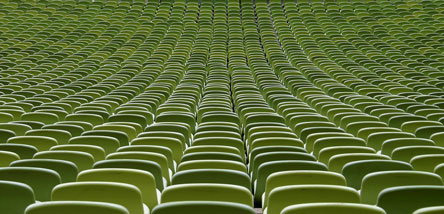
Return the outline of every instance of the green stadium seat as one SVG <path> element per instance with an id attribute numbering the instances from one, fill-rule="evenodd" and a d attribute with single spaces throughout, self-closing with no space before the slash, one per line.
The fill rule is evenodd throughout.
<path id="1" fill-rule="evenodd" d="M 93 169 L 84 171 L 79 174 L 77 180 L 78 182 L 93 181 L 117 182 L 130 184 L 136 186 L 140 191 L 142 195 L 143 201 L 151 210 L 158 204 L 158 193 L 156 189 L 156 185 L 155 180 L 153 175 L 148 172 L 140 170 L 134 169 L 124 169 Z"/>
<path id="2" fill-rule="evenodd" d="M 205 201 L 228 202 L 237 203 L 253 207 L 253 198 L 249 190 L 244 187 L 236 185 L 224 184 L 178 184 L 167 187 L 162 193 L 161 200 L 162 203 L 176 202 L 181 201 Z"/>
<path id="3" fill-rule="evenodd" d="M 120 205 L 124 207 L 132 214 L 142 214 L 147 212 L 143 210 L 149 209 L 144 207 L 141 194 L 139 190 L 135 186 L 128 184 L 112 182 L 75 182 L 71 183 L 68 183 L 57 185 L 52 192 L 52 201 L 80 201 L 103 202 L 111 203 Z"/>
<path id="4" fill-rule="evenodd" d="M 440 195 L 444 189 L 442 186 L 425 186 L 420 185 L 416 186 L 398 187 L 393 187 L 383 190 L 378 197 L 377 205 L 385 210 L 387 214 L 406 213 L 412 213 L 418 209 L 426 207 L 435 206 L 442 206 L 442 202 L 440 199 Z M 400 204 L 399 201 L 403 201 Z"/>
<path id="5" fill-rule="evenodd" d="M 51 200 L 51 190 L 62 181 L 58 173 L 55 171 L 47 169 L 30 167 L 7 167 L 0 169 L 0 179 L 4 181 L 9 181 L 22 183 L 28 185 L 32 188 L 34 194 L 35 200 L 40 201 L 47 201 Z M 26 196 L 28 197 L 28 201 L 30 200 L 30 196 Z"/>
<path id="6" fill-rule="evenodd" d="M 305 203 L 303 204 L 287 206 L 281 213 L 284 214 L 321 214 L 327 212 L 333 214 L 351 214 L 355 213 L 370 214 L 385 214 L 384 210 L 380 208 L 375 206 L 365 205 L 353 203 Z"/>
<path id="7" fill-rule="evenodd" d="M 54 214 L 62 212 L 69 214 L 82 213 L 89 214 L 98 213 L 121 214 L 129 214 L 128 210 L 124 207 L 113 203 L 98 202 L 76 201 L 53 201 L 49 202 L 46 202 L 34 204 L 27 208 L 25 214 Z"/>
<path id="8" fill-rule="evenodd" d="M 385 189 L 392 187 L 401 186 L 428 185 L 441 185 L 442 181 L 439 176 L 432 173 L 412 171 L 382 171 L 380 172 L 374 172 L 366 175 L 363 179 L 361 189 L 361 202 L 367 204 L 376 204 L 378 199 L 378 194 Z"/>
<path id="9" fill-rule="evenodd" d="M 78 172 L 77 166 L 73 163 L 68 161 L 63 160 L 41 159 L 27 159 L 25 160 L 19 160 L 15 161 L 10 164 L 11 167 L 30 167 L 43 168 L 51 170 L 56 171 L 60 177 L 62 183 L 71 182 L 77 181 L 76 180 Z"/>
<path id="10" fill-rule="evenodd" d="M 19 181 L 18 182 L 3 180 L 0 183 L 0 188 L 2 193 L 0 202 L 0 206 L 4 209 L 8 210 L 9 213 L 14 214 L 20 214 L 24 213 L 26 208 L 31 204 L 35 203 L 35 198 L 33 190 L 30 186 Z"/>
<path id="11" fill-rule="evenodd" d="M 253 214 L 256 212 L 250 206 L 232 202 L 208 201 L 179 201 L 177 202 L 172 202 L 164 203 L 156 207 L 152 212 L 154 214 L 172 214 L 180 212 L 187 213 L 191 212 L 197 214 L 204 214 L 210 212 L 216 214 L 232 213 L 233 214 Z"/>

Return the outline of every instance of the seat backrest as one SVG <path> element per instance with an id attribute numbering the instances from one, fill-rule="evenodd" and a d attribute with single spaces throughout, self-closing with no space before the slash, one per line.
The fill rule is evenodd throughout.
<path id="1" fill-rule="evenodd" d="M 67 183 L 56 186 L 52 192 L 52 200 L 57 201 L 90 201 L 105 202 L 112 203 L 120 205 L 124 207 L 128 210 L 130 214 L 144 214 L 144 210 L 143 205 L 142 196 L 139 190 L 134 186 L 129 184 L 112 182 L 74 182 L 72 183 Z"/>
<path id="2" fill-rule="evenodd" d="M 8 212 L 8 214 L 23 214 L 27 206 L 34 203 L 35 201 L 34 197 L 34 193 L 31 187 L 24 183 L 20 182 L 1 180 L 0 183 L 0 206 L 3 210 Z"/>
<path id="3" fill-rule="evenodd" d="M 172 185 L 180 184 L 195 183 L 214 183 L 229 184 L 238 185 L 250 189 L 251 185 L 250 177 L 245 173 L 236 170 L 220 169 L 195 169 L 193 170 L 187 170 L 178 172 L 173 176 L 172 181 Z"/>
<path id="4" fill-rule="evenodd" d="M 210 213 L 215 214 L 228 214 L 226 213 L 235 214 L 256 214 L 255 210 L 249 206 L 237 203 L 224 202 L 214 201 L 181 201 L 177 202 L 172 202 L 161 204 L 152 210 L 152 214 L 168 214 L 185 213 L 202 214 L 206 214 Z"/>
<path id="5" fill-rule="evenodd" d="M 409 164 L 404 162 L 392 160 L 363 160 L 359 161 L 354 161 L 346 164 L 343 168 L 341 174 L 343 174 L 347 181 L 347 185 L 358 190 L 361 188 L 362 179 L 368 174 L 374 172 L 382 171 L 401 170 L 413 170 L 413 167 Z"/>
<path id="6" fill-rule="evenodd" d="M 42 159 L 27 159 L 25 160 L 20 160 L 12 162 L 10 166 L 13 167 L 31 167 L 44 168 L 56 171 L 59 175 L 62 183 L 71 182 L 72 182 L 76 181 L 78 170 L 77 166 L 73 163 L 69 161 L 64 160 Z"/>
<path id="7" fill-rule="evenodd" d="M 86 170 L 82 172 L 78 175 L 77 182 L 90 181 L 97 181 L 118 182 L 130 184 L 136 186 L 140 191 L 142 195 L 143 201 L 150 209 L 154 208 L 158 203 L 156 186 L 154 176 L 150 173 L 146 171 L 134 169 L 125 169 L 121 168 L 117 169 L 107 169 L 96 169 Z"/>
<path id="8" fill-rule="evenodd" d="M 427 172 L 411 171 L 381 171 L 379 172 L 375 172 L 368 174 L 363 178 L 361 188 L 361 202 L 367 204 L 376 204 L 379 193 L 383 190 L 387 188 L 399 186 L 424 185 L 442 185 L 442 181 L 441 177 L 435 174 Z"/>
<path id="9" fill-rule="evenodd" d="M 57 172 L 52 170 L 42 168 L 26 167 L 9 167 L 5 168 L 0 168 L 0 180 L 11 181 L 23 183 L 29 185 L 33 190 L 36 200 L 41 201 L 47 201 L 51 200 L 51 192 L 53 188 L 57 185 L 61 183 L 61 179 Z"/>
<path id="10" fill-rule="evenodd" d="M 85 214 L 94 214 L 98 213 L 115 214 L 129 214 L 128 210 L 123 206 L 112 203 L 99 202 L 79 201 L 53 201 L 47 202 L 33 204 L 27 208 L 25 214 L 57 214 L 61 213 L 68 214 L 76 214 L 80 213 Z"/>
<path id="11" fill-rule="evenodd" d="M 280 214 L 323 214 L 327 213 L 332 214 L 357 214 L 355 213 L 364 214 L 386 214 L 384 210 L 378 207 L 374 206 L 360 204 L 352 203 L 308 203 L 304 204 L 292 205 L 285 208 Z"/>
<path id="12" fill-rule="evenodd" d="M 161 199 L 161 203 L 164 203 L 180 201 L 215 201 L 230 202 L 242 204 L 253 207 L 253 197 L 248 189 L 237 185 L 223 184 L 210 184 L 179 184 L 170 186 L 165 189 L 162 193 Z"/>
<path id="13" fill-rule="evenodd" d="M 286 207 L 290 205 L 308 203 L 337 202 L 346 203 L 359 203 L 360 199 L 359 193 L 355 190 L 351 188 L 342 186 L 332 185 L 294 185 L 290 186 L 285 186 L 276 188 L 270 192 L 268 203 L 268 214 L 280 214 L 282 210 Z"/>
<path id="14" fill-rule="evenodd" d="M 394 187 L 388 188 L 384 190 L 379 194 L 378 199 L 377 205 L 385 210 L 387 214 L 399 214 L 412 213 L 416 210 L 421 208 L 433 206 L 443 206 L 444 202 L 442 199 L 444 196 L 444 186 L 403 186 L 401 187 Z"/>
<path id="15" fill-rule="evenodd" d="M 156 184 L 156 188 L 162 191 L 164 188 L 162 177 L 162 172 L 160 166 L 156 163 L 152 161 L 140 160 L 139 160 L 118 159 L 114 160 L 105 160 L 96 162 L 93 167 L 94 169 L 109 168 L 117 168 L 136 169 L 145 171 L 151 173 L 154 177 Z"/>
<path id="16" fill-rule="evenodd" d="M 317 184 L 330 185 L 335 185 L 346 186 L 346 182 L 345 178 L 341 174 L 332 172 L 325 171 L 307 170 L 292 170 L 286 171 L 276 172 L 270 175 L 267 180 L 266 183 L 264 195 L 264 199 L 263 203 L 265 208 L 267 205 L 268 199 L 270 192 L 277 188 L 282 186 L 299 185 Z"/>

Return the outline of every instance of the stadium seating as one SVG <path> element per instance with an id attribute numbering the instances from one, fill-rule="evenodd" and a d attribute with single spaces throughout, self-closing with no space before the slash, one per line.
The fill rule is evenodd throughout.
<path id="1" fill-rule="evenodd" d="M 0 0 L 0 213 L 13 214 L 97 213 L 128 214 L 230 213 L 235 214 L 316 214 L 320 213 L 343 214 L 431 214 L 444 212 L 444 109 L 444 0 L 266 0 Z"/>

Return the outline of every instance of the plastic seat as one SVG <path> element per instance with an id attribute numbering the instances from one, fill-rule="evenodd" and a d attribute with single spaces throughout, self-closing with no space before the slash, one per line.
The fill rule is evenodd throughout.
<path id="1" fill-rule="evenodd" d="M 203 152 L 220 152 L 229 153 L 240 156 L 241 158 L 245 160 L 245 155 L 240 153 L 240 151 L 236 148 L 228 146 L 222 146 L 214 145 L 216 146 L 210 145 L 203 145 L 201 146 L 194 146 L 190 147 L 185 150 L 184 154 L 189 154 Z"/>
<path id="2" fill-rule="evenodd" d="M 178 132 L 182 134 L 185 138 L 187 146 L 188 145 L 190 145 L 189 138 L 190 140 L 190 134 L 189 129 L 185 126 L 179 124 L 165 123 L 156 123 L 146 128 L 145 132 L 156 131 L 163 131 Z"/>
<path id="3" fill-rule="evenodd" d="M 189 125 L 191 133 L 194 133 L 195 131 L 196 120 L 195 119 L 193 115 L 184 113 L 184 112 L 166 112 L 159 114 L 156 118 L 156 122 L 160 123 L 163 122 L 181 122 L 186 124 Z"/>
<path id="4" fill-rule="evenodd" d="M 84 131 L 88 131 L 92 130 L 93 126 L 91 123 L 84 121 L 61 121 L 59 122 L 58 122 L 54 125 L 73 125 L 81 127 Z"/>
<path id="5" fill-rule="evenodd" d="M 60 130 L 68 131 L 71 135 L 73 137 L 81 135 L 84 131 L 83 127 L 78 125 L 66 124 L 53 124 L 51 125 L 46 125 L 41 128 L 44 129 L 48 129 L 53 130 L 51 129 Z"/>
<path id="6" fill-rule="evenodd" d="M 416 130 L 415 135 L 420 138 L 425 138 L 430 139 L 433 134 L 444 132 L 444 126 L 439 125 L 441 126 L 439 126 L 433 126 L 421 127 L 417 129 Z"/>
<path id="7" fill-rule="evenodd" d="M 436 146 L 405 146 L 398 148 L 394 149 L 391 155 L 393 160 L 398 160 L 402 161 L 409 162 L 416 156 L 420 155 L 433 154 L 444 154 L 444 148 Z"/>
<path id="8" fill-rule="evenodd" d="M 90 154 L 94 159 L 94 161 L 98 161 L 106 159 L 105 158 L 105 152 L 101 147 L 93 145 L 82 145 L 68 144 L 70 145 L 64 144 L 66 145 L 59 145 L 55 146 L 50 149 L 52 151 L 75 151 L 84 152 Z"/>
<path id="9" fill-rule="evenodd" d="M 331 147 L 336 146 L 366 146 L 365 141 L 359 138 L 349 137 L 324 137 L 326 138 L 321 138 L 316 140 L 313 147 L 313 153 L 317 158 L 319 155 L 319 153 L 322 149 Z"/>
<path id="10" fill-rule="evenodd" d="M 193 136 L 195 140 L 196 139 L 208 137 L 224 137 L 241 138 L 240 134 L 236 132 L 220 131 L 206 131 L 202 132 L 198 132 Z"/>
<path id="11" fill-rule="evenodd" d="M 356 161 L 365 160 L 389 160 L 390 158 L 386 156 L 377 154 L 365 153 L 351 153 L 347 154 L 339 154 L 332 157 L 329 160 L 328 166 L 330 171 L 341 173 L 343 169 L 346 164 Z"/>
<path id="12" fill-rule="evenodd" d="M 120 205 L 124 207 L 128 210 L 130 214 L 141 214 L 148 213 L 144 207 L 141 194 L 137 187 L 128 184 L 111 182 L 76 182 L 72 183 L 67 183 L 56 186 L 52 192 L 52 199 L 55 201 L 80 201 L 103 202 L 112 203 Z"/>
<path id="13" fill-rule="evenodd" d="M 0 122 L 2 123 L 6 123 L 14 120 L 14 116 L 12 114 L 5 112 L 0 112 Z"/>
<path id="14" fill-rule="evenodd" d="M 383 190 L 378 197 L 377 205 L 385 210 L 387 214 L 391 214 L 412 213 L 416 210 L 421 208 L 433 206 L 443 206 L 444 202 L 441 200 L 443 196 L 444 192 L 444 186 L 404 186 L 402 187 L 394 187 Z"/>
<path id="15" fill-rule="evenodd" d="M 340 202 L 341 203 L 359 203 L 360 197 L 357 191 L 351 188 L 347 187 L 332 185 L 292 185 L 290 186 L 285 186 L 276 188 L 270 192 L 267 210 L 263 213 L 270 214 L 280 214 L 282 210 L 291 205 L 310 203 Z"/>
<path id="16" fill-rule="evenodd" d="M 167 184 L 169 185 L 171 181 L 171 175 L 173 171 L 173 166 L 168 166 L 168 161 L 164 155 L 156 153 L 150 152 L 141 152 L 130 151 L 126 152 L 118 152 L 110 154 L 106 157 L 107 160 L 118 159 L 132 159 L 141 160 L 152 161 L 158 164 L 161 168 L 162 173 L 163 177 L 167 180 Z"/>
<path id="17" fill-rule="evenodd" d="M 11 162 L 15 161 L 20 159 L 20 156 L 13 152 L 7 151 L 0 151 L 0 167 L 8 167 Z"/>
<path id="18" fill-rule="evenodd" d="M 73 214 L 83 213 L 84 214 L 94 214 L 98 213 L 117 214 L 129 214 L 128 210 L 124 207 L 113 203 L 95 202 L 81 201 L 53 201 L 51 202 L 46 202 L 34 204 L 27 208 L 25 214 L 56 214 L 60 213 Z"/>
<path id="19" fill-rule="evenodd" d="M 13 123 L 0 123 L 0 129 L 4 129 L 9 130 L 15 133 L 16 136 L 22 136 L 28 131 L 32 129 L 31 126 L 23 124 Z"/>
<path id="20" fill-rule="evenodd" d="M 195 169 L 193 170 L 187 170 L 179 172 L 174 175 L 172 179 L 172 185 L 180 184 L 195 183 L 212 183 L 229 184 L 241 186 L 250 189 L 251 187 L 251 182 L 249 176 L 245 173 L 240 172 L 236 170 L 218 169 Z"/>
<path id="21" fill-rule="evenodd" d="M 410 133 L 400 132 L 381 132 L 377 133 L 374 133 L 369 135 L 367 139 L 367 144 L 368 146 L 377 150 L 380 150 L 382 147 L 383 143 L 387 140 L 389 140 L 395 138 L 401 139 L 402 138 L 409 138 L 414 137 L 414 135 Z"/>
<path id="22" fill-rule="evenodd" d="M 253 141 L 249 149 L 250 151 L 255 149 L 256 148 L 264 147 L 269 146 L 287 146 L 304 147 L 302 141 L 296 138 L 282 137 L 263 137 L 265 138 L 260 138 Z"/>
<path id="23" fill-rule="evenodd" d="M 247 168 L 245 164 L 243 162 L 226 160 L 192 160 L 184 162 L 183 162 L 178 165 L 177 172 L 188 170 L 199 169 L 221 169 L 236 170 L 242 172 L 247 173 Z"/>
<path id="24" fill-rule="evenodd" d="M 326 213 L 333 214 L 353 214 L 357 213 L 364 214 L 387 214 L 384 210 L 378 207 L 360 204 L 352 203 L 307 203 L 303 204 L 287 206 L 280 214 L 322 214 Z"/>
<path id="25" fill-rule="evenodd" d="M 193 146 L 210 145 L 216 145 L 229 146 L 233 147 L 237 149 L 243 154 L 245 153 L 244 144 L 241 140 L 236 138 L 220 137 L 208 137 L 206 138 L 200 138 L 193 141 Z"/>
<path id="26" fill-rule="evenodd" d="M 224 202 L 214 201 L 181 201 L 177 202 L 172 202 L 164 203 L 160 205 L 153 209 L 152 214 L 171 214 L 184 213 L 205 214 L 209 213 L 218 214 L 224 214 L 228 213 L 233 214 L 256 214 L 255 210 L 249 206 L 237 203 Z"/>
<path id="27" fill-rule="evenodd" d="M 62 160 L 40 159 L 28 159 L 26 160 L 21 160 L 15 161 L 10 164 L 11 167 L 29 167 L 44 168 L 48 169 L 53 170 L 58 173 L 61 179 L 62 184 L 63 183 L 76 181 L 77 176 L 78 172 L 77 166 L 73 163 L 68 161 Z"/>
<path id="28" fill-rule="evenodd" d="M 435 145 L 433 141 L 432 140 L 417 138 L 395 138 L 384 141 L 384 142 L 381 149 L 381 153 L 385 155 L 391 155 L 394 150 L 401 147 L 410 146 L 433 146 Z"/>
<path id="29" fill-rule="evenodd" d="M 305 142 L 305 147 L 308 152 L 312 152 L 313 150 L 314 142 L 315 144 L 316 140 L 327 137 L 353 137 L 353 135 L 348 133 L 330 132 L 322 132 L 318 133 L 313 133 L 307 136 Z"/>
<path id="30" fill-rule="evenodd" d="M 437 166 L 442 163 L 444 163 L 444 154 L 421 154 L 411 158 L 410 162 L 414 168 L 414 169 L 419 171 L 434 172 L 436 166 Z"/>
<path id="31" fill-rule="evenodd" d="M 34 193 L 36 201 L 47 201 L 51 200 L 51 192 L 53 188 L 61 182 L 60 177 L 57 172 L 48 169 L 28 167 L 9 167 L 5 168 L 0 168 L 0 180 L 18 182 L 26 184 L 30 186 Z"/>
<path id="32" fill-rule="evenodd" d="M 402 124 L 401 129 L 402 131 L 411 133 L 415 134 L 419 128 L 430 126 L 441 126 L 443 125 L 439 122 L 431 121 L 410 121 Z"/>
<path id="33" fill-rule="evenodd" d="M 436 133 L 430 136 L 430 139 L 434 141 L 436 144 L 436 145 L 440 146 L 444 146 L 444 133 L 440 132 L 442 133 Z"/>
<path id="34" fill-rule="evenodd" d="M 0 144 L 0 151 L 7 151 L 12 152 L 18 155 L 19 155 L 20 159 L 29 159 L 33 157 L 35 153 L 39 152 L 38 151 L 36 147 L 30 145 L 18 144 Z"/>
<path id="35" fill-rule="evenodd" d="M 167 187 L 162 193 L 161 200 L 162 203 L 176 202 L 181 201 L 209 201 L 230 202 L 242 204 L 252 207 L 253 205 L 253 199 L 251 194 L 249 190 L 243 187 L 237 185 L 221 184 L 178 184 Z"/>
<path id="36" fill-rule="evenodd" d="M 434 207 L 430 207 L 422 208 L 417 210 L 412 214 L 438 214 L 443 212 L 444 210 L 444 206 L 432 206 Z"/>
<path id="37" fill-rule="evenodd" d="M 116 151 L 119 148 L 120 144 L 118 140 L 116 138 L 107 136 L 97 136 L 91 135 L 89 136 L 79 136 L 70 138 L 68 143 L 70 144 L 83 145 L 89 145 L 98 146 L 102 148 L 105 152 L 105 154 L 109 154 Z"/>
<path id="38" fill-rule="evenodd" d="M 24 134 L 27 136 L 43 136 L 50 137 L 56 139 L 58 144 L 67 144 L 69 140 L 72 136 L 70 132 L 64 130 L 50 129 L 36 129 L 38 130 L 33 129 L 33 130 L 28 131 Z"/>
<path id="39" fill-rule="evenodd" d="M 224 152 L 196 152 L 192 153 L 186 154 L 182 157 L 181 162 L 184 162 L 196 160 L 220 160 L 237 161 L 243 163 L 244 159 L 240 156 L 236 154 Z"/>
<path id="40" fill-rule="evenodd" d="M 442 185 L 442 181 L 440 177 L 435 174 L 431 173 L 414 171 L 382 171 L 380 172 L 374 172 L 366 175 L 363 179 L 361 189 L 361 202 L 367 204 L 371 204 L 373 205 L 377 203 L 378 196 L 381 191 L 387 188 L 399 186 L 422 185 Z"/>
<path id="41" fill-rule="evenodd" d="M 2 194 L 0 194 L 0 206 L 3 210 L 7 210 L 8 213 L 13 214 L 24 214 L 26 207 L 34 203 L 35 201 L 34 193 L 32 188 L 24 183 L 11 181 L 1 180 L 0 183 L 0 190 Z"/>
<path id="42" fill-rule="evenodd" d="M 257 181 L 251 181 L 254 183 L 255 201 L 255 206 L 261 206 L 261 197 L 265 190 L 266 181 L 271 174 L 276 172 L 294 170 L 310 170 L 327 171 L 327 167 L 325 165 L 318 162 L 311 161 L 289 160 L 284 161 L 271 161 L 263 164 L 259 167 L 257 175 Z"/>
<path id="43" fill-rule="evenodd" d="M 35 154 L 33 158 L 36 159 L 47 159 L 64 160 L 69 161 L 75 164 L 80 172 L 84 170 L 92 168 L 93 165 L 95 161 L 93 156 L 90 154 L 85 152 L 75 151 L 42 151 L 44 152 L 39 152 Z"/>
<path id="44" fill-rule="evenodd" d="M 121 169 L 96 169 L 86 170 L 80 173 L 77 180 L 78 182 L 93 181 L 117 182 L 130 184 L 136 186 L 140 191 L 142 195 L 143 201 L 150 209 L 154 208 L 158 204 L 158 200 L 155 180 L 153 175 L 150 173 L 145 171 L 134 169 Z"/>
<path id="45" fill-rule="evenodd" d="M 153 145 L 135 145 L 133 146 L 129 146 L 121 147 L 116 151 L 121 152 L 150 152 L 159 154 L 165 156 L 168 162 L 168 165 L 173 172 L 175 172 L 175 171 L 177 164 L 174 160 L 172 151 L 168 147 Z"/>
<path id="46" fill-rule="evenodd" d="M 111 124 L 105 123 L 107 124 L 100 125 L 96 125 L 93 129 L 93 130 L 116 131 L 125 133 L 127 135 L 129 142 L 137 136 L 137 130 L 133 127 L 129 125 Z"/>
<path id="47" fill-rule="evenodd" d="M 335 185 L 346 186 L 346 181 L 344 177 L 340 174 L 331 172 L 310 170 L 309 171 L 303 170 L 294 170 L 292 171 L 288 171 L 276 172 L 270 175 L 266 181 L 265 190 L 264 194 L 262 195 L 263 207 L 264 208 L 268 206 L 268 200 L 270 192 L 276 188 L 284 186 L 297 185 L 323 184 L 326 185 Z"/>
<path id="48" fill-rule="evenodd" d="M 40 151 L 46 151 L 50 149 L 52 147 L 58 145 L 58 143 L 54 138 L 42 136 L 19 136 L 15 137 L 9 138 L 7 143 L 14 144 L 21 144 L 34 146 L 36 148 Z"/>
<path id="49" fill-rule="evenodd" d="M 174 160 L 178 163 L 180 162 L 183 154 L 183 150 L 185 149 L 185 145 L 182 144 L 181 141 L 175 138 L 165 137 L 138 137 L 131 142 L 131 146 L 150 145 L 163 146 L 169 148 L 173 153 Z"/>
<path id="50" fill-rule="evenodd" d="M 373 154 L 377 152 L 373 149 L 368 147 L 358 146 L 335 146 L 331 147 L 328 147 L 320 150 L 318 158 L 318 161 L 328 165 L 330 158 L 336 155 L 341 154 L 360 153 L 366 153 Z"/>
<path id="51" fill-rule="evenodd" d="M 21 120 L 28 121 L 32 121 L 41 122 L 47 125 L 48 124 L 53 124 L 61 120 L 59 118 L 56 114 L 44 112 L 32 112 L 30 113 L 26 113 L 21 116 Z"/>
<path id="52" fill-rule="evenodd" d="M 100 116 L 95 114 L 77 113 L 75 114 L 71 114 L 66 116 L 65 121 L 80 121 L 87 122 L 94 126 L 102 124 L 105 122 L 103 118 L 103 117 Z"/>
<path id="53" fill-rule="evenodd" d="M 181 133 L 180 132 L 164 131 L 151 131 L 147 132 L 143 132 L 139 134 L 137 138 L 146 137 L 165 137 L 174 138 L 180 141 L 183 145 L 187 145 L 185 136 Z"/>
<path id="54" fill-rule="evenodd" d="M 293 160 L 315 161 L 316 161 L 315 157 L 309 154 L 302 152 L 288 152 L 282 151 L 280 152 L 268 152 L 260 154 L 257 155 L 250 163 L 249 169 L 252 176 L 252 179 L 255 180 L 257 175 L 258 168 L 259 168 L 261 164 L 272 161 Z"/>
<path id="55" fill-rule="evenodd" d="M 108 121 L 111 122 L 134 122 L 142 126 L 142 128 L 145 128 L 147 125 L 152 123 L 154 121 L 148 121 L 146 117 L 140 115 L 124 113 L 118 113 L 120 114 L 113 115 L 109 117 Z"/>
<path id="56" fill-rule="evenodd" d="M 82 133 L 82 136 L 104 136 L 113 137 L 119 141 L 121 147 L 122 146 L 127 146 L 129 145 L 129 141 L 128 136 L 125 132 L 112 130 L 93 130 L 91 131 L 87 131 Z"/>
<path id="57" fill-rule="evenodd" d="M 374 172 L 382 171 L 403 170 L 413 170 L 411 165 L 400 161 L 388 160 L 363 160 L 359 161 L 354 161 L 347 164 L 343 167 L 342 172 L 347 181 L 347 185 L 358 190 L 361 188 L 362 179 L 368 174 Z"/>
<path id="58" fill-rule="evenodd" d="M 152 161 L 141 160 L 121 159 L 118 159 L 114 160 L 105 160 L 96 162 L 93 167 L 94 169 L 111 168 L 116 168 L 133 169 L 142 170 L 152 174 L 154 177 L 156 185 L 156 188 L 160 190 L 161 192 L 164 188 L 164 183 L 162 179 L 162 174 L 160 166 L 156 163 Z"/>
<path id="59" fill-rule="evenodd" d="M 9 138 L 16 136 L 15 133 L 15 132 L 5 129 L 0 129 L 0 143 L 6 143 Z"/>

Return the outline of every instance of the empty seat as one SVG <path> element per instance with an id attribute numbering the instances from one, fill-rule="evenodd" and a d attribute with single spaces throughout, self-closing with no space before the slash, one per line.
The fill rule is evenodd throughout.
<path id="1" fill-rule="evenodd" d="M 51 202 L 46 202 L 34 204 L 27 208 L 25 214 L 57 214 L 61 213 L 72 214 L 79 214 L 77 213 L 90 214 L 102 213 L 113 214 L 129 214 L 128 210 L 123 206 L 112 203 L 99 202 L 77 201 L 53 201 Z"/>
<path id="2" fill-rule="evenodd" d="M 11 214 L 24 214 L 26 207 L 36 202 L 35 201 L 34 193 L 32 188 L 26 184 L 19 181 L 18 182 L 12 181 L 7 181 L 2 179 L 0 182 L 0 192 L 3 194 L 0 194 L 0 206 L 2 210 L 6 211 Z"/>
<path id="3" fill-rule="evenodd" d="M 91 181 L 95 181 L 118 182 L 125 183 L 133 185 L 137 187 L 141 193 L 143 202 L 151 209 L 155 207 L 158 203 L 158 200 L 156 186 L 154 176 L 148 172 L 142 170 L 132 169 L 110 169 L 93 169 L 84 171 L 80 173 L 77 180 L 78 182 Z"/>
<path id="4" fill-rule="evenodd" d="M 432 173 L 412 171 L 383 171 L 379 172 L 374 172 L 366 175 L 363 179 L 361 189 L 361 202 L 367 204 L 376 204 L 378 196 L 380 192 L 387 188 L 399 186 L 422 185 L 442 185 L 442 181 L 439 176 Z"/>
<path id="5" fill-rule="evenodd" d="M 443 212 L 444 210 L 444 206 L 431 206 L 433 207 L 428 207 L 419 209 L 414 212 L 413 214 L 438 214 Z"/>
<path id="6" fill-rule="evenodd" d="M 167 187 L 162 193 L 161 202 L 164 203 L 182 201 L 209 201 L 230 202 L 242 204 L 253 207 L 253 200 L 252 196 L 250 192 L 247 188 L 236 185 L 224 184 L 178 184 Z"/>
<path id="7" fill-rule="evenodd" d="M 47 201 L 51 200 L 51 190 L 62 181 L 58 173 L 55 171 L 47 169 L 30 167 L 8 167 L 6 168 L 0 168 L 0 180 L 18 182 L 29 185 L 32 189 L 34 194 L 37 201 Z M 24 194 L 24 201 L 26 196 Z M 29 202 L 29 196 L 28 199 Z"/>
<path id="8" fill-rule="evenodd" d="M 250 177 L 245 173 L 236 170 L 218 169 L 195 169 L 193 170 L 187 170 L 179 172 L 174 175 L 172 179 L 172 185 L 180 184 L 195 183 L 212 183 L 229 184 L 238 185 L 250 189 L 251 185 Z"/>
<path id="9" fill-rule="evenodd" d="M 332 214 L 354 214 L 358 213 L 363 214 L 386 214 L 384 210 L 378 207 L 374 206 L 360 204 L 352 203 L 305 203 L 307 204 L 302 204 L 287 206 L 280 214 L 323 214 L 327 213 Z"/>
<path id="10" fill-rule="evenodd" d="M 280 214 L 282 210 L 291 205 L 310 203 L 338 202 L 343 203 L 359 203 L 360 197 L 357 191 L 351 188 L 347 187 L 332 185 L 293 185 L 289 186 L 285 186 L 276 188 L 270 192 L 266 214 Z"/>
<path id="11" fill-rule="evenodd" d="M 218 214 L 224 214 L 228 213 L 233 214 L 256 214 L 255 210 L 249 206 L 243 204 L 226 202 L 214 201 L 181 201 L 177 202 L 172 202 L 164 203 L 156 207 L 152 212 L 152 214 L 171 214 L 184 213 L 205 214 L 209 213 Z"/>
<path id="12" fill-rule="evenodd" d="M 144 207 L 141 194 L 139 190 L 135 186 L 127 184 L 122 183 L 110 182 L 76 182 L 72 183 L 67 183 L 56 186 L 52 192 L 52 200 L 57 201 L 80 201 L 103 202 L 112 203 L 120 205 L 126 208 L 130 214 L 142 214 L 147 213 L 147 207 Z"/>
<path id="13" fill-rule="evenodd" d="M 385 210 L 387 214 L 398 214 L 412 213 L 416 210 L 421 208 L 433 206 L 443 206 L 444 204 L 442 198 L 444 195 L 444 186 L 404 186 L 402 187 L 394 187 L 383 190 L 379 195 L 377 205 Z"/>

